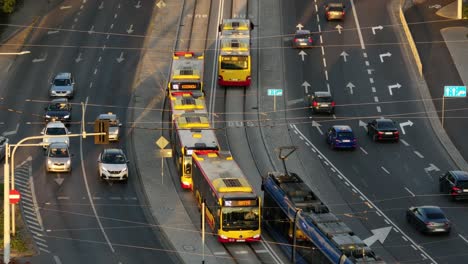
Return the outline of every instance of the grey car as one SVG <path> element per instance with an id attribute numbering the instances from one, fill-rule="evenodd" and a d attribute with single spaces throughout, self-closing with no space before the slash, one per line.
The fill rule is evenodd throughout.
<path id="1" fill-rule="evenodd" d="M 412 225 L 418 230 L 424 233 L 449 233 L 451 229 L 451 223 L 446 217 L 443 211 L 439 207 L 435 206 L 422 206 L 418 207 L 410 207 L 406 214 L 407 221 Z"/>
<path id="2" fill-rule="evenodd" d="M 330 92 L 326 91 L 318 91 L 311 94 L 313 95 L 308 95 L 308 105 L 312 110 L 315 113 L 323 113 L 334 114 L 335 110 L 335 103 L 332 96 Z"/>
<path id="3" fill-rule="evenodd" d="M 49 144 L 48 148 L 45 154 L 46 155 L 45 166 L 47 172 L 71 172 L 71 156 L 68 145 L 66 143 L 58 142 L 53 143 Z"/>
<path id="4" fill-rule="evenodd" d="M 74 87 L 75 84 L 74 79 L 71 73 L 65 72 L 61 72 L 63 73 L 59 73 L 52 79 L 49 94 L 50 97 L 62 97 L 73 98 L 75 92 Z"/>

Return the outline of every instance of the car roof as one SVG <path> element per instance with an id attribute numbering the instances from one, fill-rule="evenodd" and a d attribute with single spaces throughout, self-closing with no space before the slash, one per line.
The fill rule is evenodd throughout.
<path id="1" fill-rule="evenodd" d="M 68 145 L 66 143 L 62 142 L 53 142 L 51 143 L 50 143 L 48 147 L 51 148 L 67 148 L 68 150 Z"/>
<path id="2" fill-rule="evenodd" d="M 48 123 L 47 123 L 46 127 L 48 128 L 57 127 L 61 128 L 61 127 L 65 128 L 65 126 L 62 122 L 58 121 L 53 121 Z"/>
<path id="3" fill-rule="evenodd" d="M 327 91 L 316 91 L 315 93 L 314 91 L 314 96 L 317 97 L 331 97 L 331 93 Z"/>
<path id="4" fill-rule="evenodd" d="M 437 206 L 431 206 L 425 205 L 427 206 L 420 206 L 416 208 L 423 210 L 422 211 L 425 213 L 440 213 L 445 215 L 441 208 Z"/>
<path id="5" fill-rule="evenodd" d="M 294 34 L 309 34 L 312 33 L 308 30 L 296 30 L 296 33 Z"/>
<path id="6" fill-rule="evenodd" d="M 386 119 L 382 118 L 380 119 L 376 119 L 376 122 L 379 123 L 393 123 L 393 120 L 389 119 Z"/>
<path id="7" fill-rule="evenodd" d="M 468 172 L 462 171 L 449 171 L 449 173 L 453 175 L 453 176 L 458 179 L 456 180 L 468 181 Z"/>
<path id="8" fill-rule="evenodd" d="M 346 125 L 334 125 L 333 128 L 338 132 L 352 132 L 352 130 L 350 126 Z"/>
<path id="9" fill-rule="evenodd" d="M 68 103 L 68 99 L 66 98 L 56 98 L 58 99 L 54 99 L 50 102 L 53 103 Z"/>
<path id="10" fill-rule="evenodd" d="M 122 149 L 112 148 L 106 148 L 108 149 L 104 149 L 103 152 L 103 153 L 108 154 L 124 154 Z"/>
<path id="11" fill-rule="evenodd" d="M 71 77 L 71 73 L 67 72 L 60 72 L 62 73 L 58 73 L 55 77 L 57 79 L 66 79 Z"/>
<path id="12" fill-rule="evenodd" d="M 105 120 L 109 119 L 110 120 L 117 119 L 117 118 L 116 114 L 114 114 L 110 112 L 106 114 L 100 114 L 98 117 L 99 120 Z"/>
<path id="13" fill-rule="evenodd" d="M 343 3 L 329 3 L 328 6 L 331 7 L 343 7 L 344 6 Z"/>

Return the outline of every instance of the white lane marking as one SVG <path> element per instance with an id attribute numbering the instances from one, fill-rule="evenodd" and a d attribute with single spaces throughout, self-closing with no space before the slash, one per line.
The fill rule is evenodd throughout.
<path id="1" fill-rule="evenodd" d="M 47 247 L 49 246 L 41 242 L 36 241 L 36 245 L 37 243 L 40 247 L 41 246 L 45 248 L 49 248 Z"/>
<path id="2" fill-rule="evenodd" d="M 114 25 L 115 24 L 111 24 L 110 29 L 113 29 Z"/>
<path id="3" fill-rule="evenodd" d="M 321 27 L 319 23 L 318 26 L 318 32 L 321 32 Z"/>
<path id="4" fill-rule="evenodd" d="M 341 180 L 343 180 L 343 177 L 339 174 L 337 174 L 338 178 Z"/>
<path id="5" fill-rule="evenodd" d="M 346 181 L 345 180 L 345 185 L 349 187 L 351 185 Z"/>
<path id="6" fill-rule="evenodd" d="M 361 196 L 358 197 L 363 201 L 365 201 L 365 199 Z"/>
<path id="7" fill-rule="evenodd" d="M 90 82 L 89 88 L 92 88 L 93 84 L 93 82 Z"/>
<path id="8" fill-rule="evenodd" d="M 367 155 L 368 155 L 368 153 L 364 148 L 360 147 L 360 150 Z"/>
<path id="9" fill-rule="evenodd" d="M 387 225 L 391 225 L 389 221 L 386 219 L 384 219 L 384 221 Z"/>
<path id="10" fill-rule="evenodd" d="M 78 18 L 75 18 L 74 21 L 75 23 L 78 22 Z"/>
<path id="11" fill-rule="evenodd" d="M 32 166 L 29 166 L 29 173 L 30 177 L 29 181 L 31 193 L 33 200 L 33 207 L 35 212 L 36 218 L 37 223 L 38 223 L 42 230 L 44 229 L 43 224 L 42 218 L 40 213 L 38 204 L 36 199 L 34 183 L 32 175 Z"/>
<path id="12" fill-rule="evenodd" d="M 376 106 L 377 113 L 378 111 L 380 114 L 381 110 L 381 107 L 380 106 Z"/>
<path id="13" fill-rule="evenodd" d="M 109 197 L 110 200 L 122 200 L 122 198 L 120 197 Z"/>
<path id="14" fill-rule="evenodd" d="M 423 253 L 419 254 L 424 258 L 422 259 L 427 259 L 427 258 Z"/>
<path id="15" fill-rule="evenodd" d="M 51 252 L 43 248 L 39 247 L 39 250 L 45 252 L 49 254 Z"/>
<path id="16" fill-rule="evenodd" d="M 101 56 L 98 58 L 98 62 L 101 62 L 102 58 Z"/>
<path id="17" fill-rule="evenodd" d="M 457 235 L 462 239 L 467 243 L 468 243 L 468 241 L 465 237 L 460 234 Z"/>
<path id="18" fill-rule="evenodd" d="M 320 43 L 323 44 L 323 39 L 321 34 L 320 37 Z"/>
<path id="19" fill-rule="evenodd" d="M 324 56 L 325 55 L 324 46 L 321 46 L 322 55 Z"/>
<path id="20" fill-rule="evenodd" d="M 367 58 L 367 53 L 365 52 L 363 52 L 363 57 L 366 58 Z"/>
<path id="21" fill-rule="evenodd" d="M 97 68 L 95 68 L 94 73 L 95 76 L 98 70 L 97 69 Z"/>
<path id="22" fill-rule="evenodd" d="M 323 64 L 325 68 L 327 67 L 326 58 L 323 58 Z"/>
<path id="23" fill-rule="evenodd" d="M 327 166 L 329 166 L 329 163 L 325 161 L 324 160 L 324 164 Z"/>
<path id="24" fill-rule="evenodd" d="M 270 251 L 262 249 L 258 249 L 254 251 L 257 253 L 267 253 Z"/>
<path id="25" fill-rule="evenodd" d="M 414 154 L 418 156 L 419 158 L 423 159 L 424 157 L 420 152 L 416 151 L 414 151 Z"/>
<path id="26" fill-rule="evenodd" d="M 309 146 L 311 145 L 307 142 L 304 143 L 308 146 Z"/>
<path id="27" fill-rule="evenodd" d="M 393 231 L 397 233 L 400 233 L 397 229 L 393 228 Z"/>
<path id="28" fill-rule="evenodd" d="M 358 193 L 353 187 L 352 191 L 357 194 Z"/>
<path id="29" fill-rule="evenodd" d="M 400 143 L 401 142 L 406 146 L 410 146 L 410 144 L 405 141 L 406 140 L 400 139 Z"/>
<path id="30" fill-rule="evenodd" d="M 374 83 L 374 79 L 373 78 L 369 78 L 370 83 L 373 84 Z"/>
<path id="31" fill-rule="evenodd" d="M 236 254 L 248 254 L 248 251 L 244 250 L 240 250 L 242 251 L 235 251 Z"/>
<path id="32" fill-rule="evenodd" d="M 107 33 L 106 39 L 109 39 L 110 37 L 109 33 L 108 35 Z"/>
<path id="33" fill-rule="evenodd" d="M 375 87 L 371 87 L 373 93 L 377 92 L 376 91 L 376 88 Z"/>
<path id="34" fill-rule="evenodd" d="M 404 189 L 408 192 L 414 197 L 416 196 L 413 192 L 408 189 L 410 188 L 404 187 Z"/>
<path id="35" fill-rule="evenodd" d="M 391 174 L 390 173 L 385 167 L 381 166 L 381 169 L 387 173 L 387 174 Z"/>
<path id="36" fill-rule="evenodd" d="M 62 264 L 62 263 L 59 258 L 59 257 L 54 255 L 54 260 L 56 263 L 57 264 Z"/>
<path id="37" fill-rule="evenodd" d="M 114 19 L 117 18 L 117 13 L 114 14 Z"/>
<path id="38" fill-rule="evenodd" d="M 327 82 L 328 80 L 328 72 L 329 71 L 325 70 L 325 75 Z"/>
<path id="39" fill-rule="evenodd" d="M 287 105 L 290 106 L 300 103 L 304 101 L 304 99 L 300 98 L 298 99 L 296 99 L 287 101 Z"/>
<path id="40" fill-rule="evenodd" d="M 316 15 L 317 19 L 317 23 L 320 21 L 319 16 L 319 14 Z"/>
<path id="41" fill-rule="evenodd" d="M 46 240 L 45 239 L 35 236 L 34 235 L 34 240 L 38 240 L 44 242 L 45 244 Z"/>
<path id="42" fill-rule="evenodd" d="M 357 15 L 355 5 L 353 0 L 350 0 L 351 6 L 353 12 L 353 16 L 355 21 L 356 26 L 358 35 L 360 41 L 361 47 L 364 51 L 365 48 L 365 44 L 364 43 L 362 34 L 361 29 Z"/>
<path id="43" fill-rule="evenodd" d="M 227 253 L 225 252 L 213 252 L 214 255 L 227 255 Z"/>
<path id="44" fill-rule="evenodd" d="M 404 236 L 401 237 L 406 241 L 408 241 L 408 239 Z"/>
<path id="45" fill-rule="evenodd" d="M 31 222 L 28 222 L 28 228 L 37 230 L 38 231 L 43 231 L 39 226 L 33 225 L 32 226 Z"/>
<path id="46" fill-rule="evenodd" d="M 101 221 L 94 204 L 89 186 L 87 179 L 87 175 L 86 173 L 84 161 L 83 146 L 83 140 L 81 136 L 80 138 L 80 156 L 81 160 L 82 178 L 83 178 L 87 194 L 88 200 L 90 201 L 90 205 L 100 229 L 112 253 L 115 253 L 115 251 L 101 222 Z M 87 105 L 88 101 L 88 97 L 86 97 L 85 103 L 85 107 Z M 82 134 L 83 130 L 83 126 L 82 125 L 80 131 Z M 85 114 L 84 112 L 83 115 Z"/>
<path id="47" fill-rule="evenodd" d="M 415 245 L 411 245 L 411 246 L 414 250 L 418 250 L 416 246 Z"/>
<path id="48" fill-rule="evenodd" d="M 60 200 L 68 200 L 71 198 L 67 196 L 58 196 L 57 199 Z"/>
<path id="49" fill-rule="evenodd" d="M 315 7 L 316 12 L 318 12 L 318 6 L 316 4 Z"/>
<path id="50" fill-rule="evenodd" d="M 329 83 L 326 84 L 327 88 L 327 91 L 330 92 L 331 90 L 330 91 L 330 87 Z"/>
<path id="51" fill-rule="evenodd" d="M 365 61 L 366 66 L 369 66 L 370 65 L 369 61 Z"/>
<path id="52" fill-rule="evenodd" d="M 379 102 L 379 100 L 377 96 L 374 96 L 374 100 L 375 102 Z"/>
<path id="53" fill-rule="evenodd" d="M 331 168 L 332 173 L 333 172 L 336 172 L 335 169 Z"/>

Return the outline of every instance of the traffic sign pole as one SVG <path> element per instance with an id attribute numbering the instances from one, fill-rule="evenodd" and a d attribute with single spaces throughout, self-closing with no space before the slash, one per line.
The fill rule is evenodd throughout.
<path id="1" fill-rule="evenodd" d="M 4 176 L 4 230 L 4 242 L 3 244 L 4 248 L 4 252 L 3 263 L 9 263 L 10 259 L 10 251 L 11 247 L 10 238 L 10 215 L 9 192 L 10 186 L 9 182 L 10 174 L 9 176 L 10 168 L 9 170 L 8 156 L 9 144 L 7 143 L 5 147 L 5 153 Z"/>
<path id="2" fill-rule="evenodd" d="M 444 123 L 445 107 L 445 96 L 443 96 L 442 106 L 442 110 L 441 117 L 442 128 L 444 128 Z"/>
<path id="3" fill-rule="evenodd" d="M 441 119 L 442 127 L 444 127 L 445 109 L 445 97 L 452 97 L 457 98 L 466 97 L 466 93 L 467 87 L 465 86 L 444 86 L 443 100 L 442 104 L 442 108 Z"/>

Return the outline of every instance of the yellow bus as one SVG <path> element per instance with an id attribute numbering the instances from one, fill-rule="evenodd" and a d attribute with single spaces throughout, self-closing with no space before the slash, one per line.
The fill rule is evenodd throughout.
<path id="1" fill-rule="evenodd" d="M 221 33 L 220 38 L 220 48 L 218 60 L 218 83 L 222 86 L 249 86 L 251 82 L 251 66 L 250 43 L 250 32 L 253 28 L 253 24 L 247 19 L 224 19 L 222 24 L 218 27 Z"/>
<path id="2" fill-rule="evenodd" d="M 184 189 L 192 189 L 192 156 L 196 150 L 197 151 L 206 153 L 213 152 L 217 152 L 219 149 L 218 142 L 214 131 L 210 127 L 207 114 L 205 113 L 197 113 L 193 111 L 187 111 L 183 113 L 173 115 L 173 134 L 173 151 L 180 178 L 181 186 Z"/>
<path id="3" fill-rule="evenodd" d="M 208 224 L 217 236 L 219 241 L 223 243 L 232 242 L 253 242 L 261 240 L 261 206 L 260 197 L 256 195 L 253 189 L 245 176 L 229 152 L 217 151 L 219 152 L 203 152 L 195 151 L 193 157 L 193 191 L 199 205 L 205 201 L 205 218 Z"/>
<path id="4" fill-rule="evenodd" d="M 168 84 L 168 93 L 169 97 L 178 95 L 189 94 L 195 97 L 203 97 L 203 79 L 204 61 L 204 57 L 202 53 L 187 52 L 179 51 L 178 52 L 174 52 L 172 66 Z"/>

